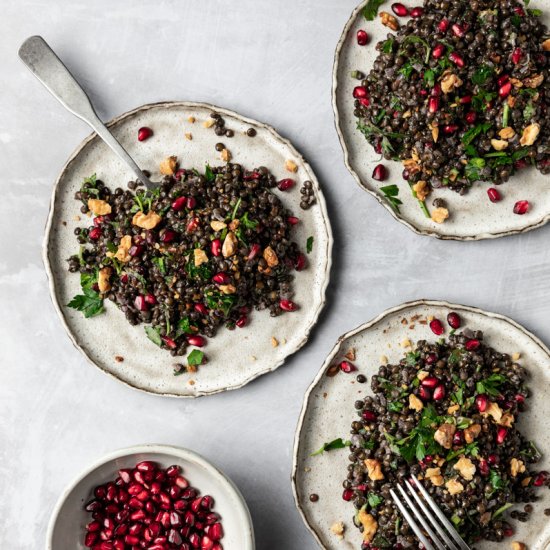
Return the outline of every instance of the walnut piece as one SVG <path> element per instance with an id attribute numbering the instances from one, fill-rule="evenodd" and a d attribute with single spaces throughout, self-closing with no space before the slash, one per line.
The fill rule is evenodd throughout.
<path id="1" fill-rule="evenodd" d="M 336 522 L 331 525 L 330 529 L 333 534 L 342 539 L 345 531 L 345 527 L 343 523 L 344 522 Z"/>
<path id="2" fill-rule="evenodd" d="M 527 546 L 524 543 L 516 541 L 511 542 L 511 546 L 512 550 L 527 550 Z"/>
<path id="3" fill-rule="evenodd" d="M 233 256 L 236 253 L 238 241 L 234 233 L 230 231 L 227 234 L 222 246 L 222 254 L 225 258 Z"/>
<path id="4" fill-rule="evenodd" d="M 542 47 L 544 51 L 550 51 L 550 38 L 548 38 L 542 43 Z"/>
<path id="5" fill-rule="evenodd" d="M 412 186 L 413 191 L 415 192 L 418 199 L 422 201 L 424 201 L 427 197 L 429 195 L 430 191 L 429 187 L 426 181 L 421 180 Z"/>
<path id="6" fill-rule="evenodd" d="M 456 431 L 456 427 L 454 424 L 444 423 L 440 426 L 439 426 L 434 435 L 434 440 L 441 445 L 444 449 L 450 449 L 452 446 L 453 437 Z"/>
<path id="7" fill-rule="evenodd" d="M 472 424 L 472 425 L 465 429 L 463 433 L 466 443 L 472 443 L 479 435 L 481 431 L 481 426 L 478 424 Z"/>
<path id="8" fill-rule="evenodd" d="M 279 261 L 277 256 L 274 250 L 269 246 L 264 249 L 263 253 L 263 257 L 266 261 L 268 266 L 270 267 L 274 267 L 278 265 Z"/>
<path id="9" fill-rule="evenodd" d="M 232 156 L 229 150 L 225 148 L 221 151 L 221 158 L 224 162 L 228 162 L 231 160 Z"/>
<path id="10" fill-rule="evenodd" d="M 491 139 L 491 144 L 493 148 L 497 151 L 501 151 L 507 148 L 509 145 L 508 141 L 504 140 Z"/>
<path id="11" fill-rule="evenodd" d="M 379 461 L 375 459 L 364 459 L 364 463 L 367 469 L 368 477 L 372 480 L 380 480 L 384 479 L 384 475 L 381 469 L 381 465 Z"/>
<path id="12" fill-rule="evenodd" d="M 512 458 L 510 462 L 510 472 L 512 476 L 512 477 L 516 477 L 518 473 L 522 473 L 526 471 L 526 468 L 523 461 L 515 458 Z"/>
<path id="13" fill-rule="evenodd" d="M 378 524 L 375 518 L 364 510 L 360 510 L 357 517 L 359 521 L 363 526 L 363 540 L 366 542 L 371 542 L 377 532 Z"/>
<path id="14" fill-rule="evenodd" d="M 464 479 L 468 481 L 472 480 L 476 470 L 476 467 L 472 461 L 468 458 L 462 456 L 453 467 L 453 469 L 457 470 Z"/>
<path id="15" fill-rule="evenodd" d="M 194 265 L 197 267 L 207 262 L 208 262 L 208 257 L 206 253 L 201 249 L 194 249 Z"/>
<path id="16" fill-rule="evenodd" d="M 437 143 L 439 135 L 439 127 L 437 123 L 438 122 L 434 122 L 431 127 L 431 131 L 433 140 L 436 144 Z"/>
<path id="17" fill-rule="evenodd" d="M 456 404 L 449 407 L 448 406 L 447 413 L 452 415 L 460 409 L 460 406 L 457 404 Z"/>
<path id="18" fill-rule="evenodd" d="M 502 139 L 506 140 L 510 139 L 514 137 L 516 133 L 514 129 L 511 127 L 507 127 L 500 130 L 499 135 Z"/>
<path id="19" fill-rule="evenodd" d="M 430 480 L 431 483 L 436 486 L 442 486 L 444 483 L 444 479 L 441 474 L 440 467 L 435 467 L 437 468 L 428 468 L 426 469 L 425 478 Z"/>
<path id="20" fill-rule="evenodd" d="M 161 174 L 166 175 L 174 175 L 177 165 L 177 156 L 169 156 L 164 159 L 160 164 L 159 168 Z"/>
<path id="21" fill-rule="evenodd" d="M 228 285 L 220 285 L 219 288 L 224 294 L 233 294 L 236 292 L 236 288 L 232 285 L 230 284 L 226 284 Z"/>
<path id="22" fill-rule="evenodd" d="M 501 418 L 501 420 L 497 423 L 500 425 L 509 428 L 511 428 L 515 420 L 514 416 L 512 414 L 508 413 L 504 413 Z"/>
<path id="23" fill-rule="evenodd" d="M 402 161 L 405 168 L 409 173 L 411 175 L 417 174 L 421 169 L 421 167 L 417 160 L 417 159 L 412 158 L 410 159 L 406 159 Z"/>
<path id="24" fill-rule="evenodd" d="M 285 163 L 285 168 L 288 172 L 295 173 L 298 171 L 298 167 L 296 163 L 292 160 L 286 160 Z"/>
<path id="25" fill-rule="evenodd" d="M 112 212 L 111 205 L 105 201 L 100 199 L 88 199 L 87 205 L 89 210 L 96 216 L 109 214 Z"/>
<path id="26" fill-rule="evenodd" d="M 394 31 L 396 31 L 400 28 L 399 24 L 397 20 L 394 16 L 387 12 L 384 12 L 384 11 L 379 14 L 382 24 L 387 27 Z"/>
<path id="27" fill-rule="evenodd" d="M 533 144 L 536 140 L 540 132 L 540 126 L 538 123 L 534 123 L 524 128 L 522 136 L 519 143 L 523 146 L 529 146 Z"/>
<path id="28" fill-rule="evenodd" d="M 203 126 L 206 128 L 208 128 L 212 127 L 215 123 L 215 119 L 211 118 L 208 118 L 207 120 L 203 122 Z"/>
<path id="29" fill-rule="evenodd" d="M 111 288 L 110 280 L 109 280 L 113 270 L 109 267 L 105 267 L 100 269 L 98 273 L 98 283 L 99 291 L 103 293 L 109 291 Z"/>
<path id="30" fill-rule="evenodd" d="M 422 401 L 417 397 L 413 394 L 409 394 L 409 408 L 419 412 L 423 409 L 424 406 Z"/>
<path id="31" fill-rule="evenodd" d="M 113 257 L 120 261 L 120 262 L 125 263 L 129 262 L 131 258 L 128 252 L 132 245 L 132 237 L 128 235 L 122 237 L 116 253 L 107 252 L 107 257 Z"/>
<path id="32" fill-rule="evenodd" d="M 498 404 L 493 402 L 490 402 L 487 408 L 487 409 L 481 414 L 485 416 L 489 415 L 492 416 L 496 423 L 500 423 L 502 416 L 502 411 Z"/>
<path id="33" fill-rule="evenodd" d="M 417 373 L 417 378 L 421 381 L 425 379 L 425 378 L 429 376 L 429 374 L 428 372 L 423 370 L 419 370 Z"/>
<path id="34" fill-rule="evenodd" d="M 211 228 L 215 231 L 220 231 L 227 227 L 227 224 L 221 221 L 217 221 L 215 220 L 210 223 Z"/>
<path id="35" fill-rule="evenodd" d="M 138 227 L 149 230 L 154 228 L 160 223 L 161 219 L 159 215 L 152 211 L 145 214 L 141 211 L 139 211 L 133 216 L 132 223 Z"/>
<path id="36" fill-rule="evenodd" d="M 544 80 L 544 76 L 543 74 L 539 74 L 525 79 L 524 78 L 523 83 L 524 85 L 529 88 L 536 88 L 540 86 L 543 82 Z"/>
<path id="37" fill-rule="evenodd" d="M 446 94 L 450 92 L 455 88 L 462 86 L 463 82 L 457 75 L 450 73 L 443 78 L 441 82 L 441 87 L 442 91 Z"/>
<path id="38" fill-rule="evenodd" d="M 441 207 L 439 207 L 432 211 L 431 216 L 432 220 L 437 223 L 440 224 L 444 222 L 449 217 L 449 213 L 448 209 Z"/>
<path id="39" fill-rule="evenodd" d="M 463 492 L 464 488 L 462 484 L 456 479 L 449 479 L 445 484 L 445 486 L 451 495 L 458 494 L 462 492 Z"/>

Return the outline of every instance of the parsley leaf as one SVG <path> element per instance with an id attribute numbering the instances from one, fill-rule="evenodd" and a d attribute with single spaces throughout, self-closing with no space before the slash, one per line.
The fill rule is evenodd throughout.
<path id="1" fill-rule="evenodd" d="M 529 101 L 524 109 L 523 114 L 523 116 L 526 121 L 530 121 L 533 116 L 535 115 L 536 111 L 536 109 L 532 101 Z"/>
<path id="2" fill-rule="evenodd" d="M 240 219 L 241 224 L 246 228 L 249 229 L 256 229 L 256 228 L 259 224 L 259 222 L 255 220 L 250 219 L 248 216 L 249 216 L 248 212 L 245 212 L 245 213 Z"/>
<path id="3" fill-rule="evenodd" d="M 476 392 L 479 394 L 487 394 L 494 397 L 499 396 L 501 392 L 500 392 L 499 388 L 506 380 L 505 376 L 498 374 L 494 374 L 483 380 L 476 383 Z"/>
<path id="4" fill-rule="evenodd" d="M 165 258 L 163 257 L 153 257 L 151 261 L 156 265 L 162 275 L 166 275 L 167 269 L 165 263 Z"/>
<path id="5" fill-rule="evenodd" d="M 145 331 L 148 338 L 155 344 L 160 347 L 162 343 L 162 340 L 160 335 L 159 330 L 151 326 L 145 326 Z"/>
<path id="6" fill-rule="evenodd" d="M 415 351 L 417 352 L 410 352 L 406 354 L 406 360 L 407 364 L 411 366 L 415 366 L 420 358 L 421 352 L 419 351 Z"/>
<path id="7" fill-rule="evenodd" d="M 367 500 L 369 505 L 371 509 L 375 508 L 383 502 L 383 497 L 371 492 L 370 491 L 367 495 Z"/>
<path id="8" fill-rule="evenodd" d="M 309 236 L 306 242 L 306 251 L 308 254 L 312 252 L 313 247 L 314 237 L 313 236 Z"/>
<path id="9" fill-rule="evenodd" d="M 194 260 L 190 259 L 186 265 L 186 271 L 191 278 L 196 279 L 209 280 L 212 276 L 212 269 L 208 262 L 204 263 L 199 266 L 196 266 Z"/>
<path id="10" fill-rule="evenodd" d="M 197 349 L 193 349 L 188 356 L 187 359 L 188 364 L 193 366 L 197 366 L 202 364 L 204 359 L 204 352 L 201 351 Z"/>
<path id="11" fill-rule="evenodd" d="M 491 127 L 491 123 L 485 123 L 479 124 L 474 127 L 466 132 L 462 137 L 462 141 L 464 145 L 468 145 L 472 143 L 472 141 L 482 133 L 486 133 Z"/>
<path id="12" fill-rule="evenodd" d="M 205 171 L 205 178 L 207 181 L 208 182 L 213 182 L 215 179 L 215 175 L 212 170 L 209 164 L 206 164 Z"/>
<path id="13" fill-rule="evenodd" d="M 373 21 L 376 17 L 377 14 L 380 7 L 386 0 L 369 0 L 366 6 L 363 8 L 362 13 L 367 21 Z"/>
<path id="14" fill-rule="evenodd" d="M 485 159 L 477 157 L 479 158 L 471 158 L 468 163 L 465 167 L 465 175 L 470 181 L 474 181 L 481 180 L 482 176 L 480 171 L 487 165 Z"/>
<path id="15" fill-rule="evenodd" d="M 475 84 L 480 86 L 484 86 L 487 81 L 493 74 L 493 70 L 490 66 L 486 65 L 481 65 L 474 73 L 471 80 Z"/>
<path id="16" fill-rule="evenodd" d="M 103 300 L 98 293 L 90 289 L 87 288 L 83 290 L 83 294 L 74 296 L 72 300 L 67 305 L 72 308 L 82 312 L 86 319 L 98 315 L 104 311 Z"/>
<path id="17" fill-rule="evenodd" d="M 496 490 L 504 488 L 506 484 L 505 480 L 500 476 L 496 470 L 492 469 L 490 471 L 489 480 L 494 490 L 495 489 Z"/>
<path id="18" fill-rule="evenodd" d="M 210 309 L 219 310 L 223 312 L 225 316 L 227 316 L 234 304 L 236 299 L 235 295 L 231 294 L 225 294 L 218 292 L 211 291 L 206 293 L 205 297 L 206 299 L 207 305 Z"/>
<path id="19" fill-rule="evenodd" d="M 391 54 L 393 52 L 394 38 L 390 38 L 383 42 L 382 47 L 381 49 L 383 53 L 387 54 Z"/>
<path id="20" fill-rule="evenodd" d="M 188 317 L 184 317 L 179 321 L 178 326 L 178 331 L 179 335 L 183 333 L 188 334 L 193 334 L 197 331 L 192 329 L 193 328 Z"/>
<path id="21" fill-rule="evenodd" d="M 427 85 L 431 88 L 433 88 L 435 84 L 435 76 L 436 78 L 435 72 L 433 69 L 429 69 L 425 71 L 424 76 L 424 80 Z"/>
<path id="22" fill-rule="evenodd" d="M 399 190 L 398 186 L 394 184 L 387 186 L 381 187 L 380 190 L 388 201 L 392 207 L 396 212 L 400 212 L 399 207 L 403 202 L 398 198 Z"/>
<path id="23" fill-rule="evenodd" d="M 351 441 L 345 441 L 341 438 L 337 438 L 330 442 L 324 443 L 320 449 L 311 454 L 311 456 L 316 456 L 321 454 L 327 451 L 338 449 L 342 449 L 351 445 Z"/>

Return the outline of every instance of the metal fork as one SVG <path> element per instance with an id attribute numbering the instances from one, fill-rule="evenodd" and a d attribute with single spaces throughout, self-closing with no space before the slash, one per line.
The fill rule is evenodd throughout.
<path id="1" fill-rule="evenodd" d="M 402 496 L 402 500 L 393 489 L 389 491 L 397 506 L 413 531 L 427 550 L 470 550 L 469 546 L 464 542 L 452 524 L 446 517 L 415 475 L 411 475 L 412 483 L 405 479 L 405 488 L 399 485 L 397 487 Z"/>

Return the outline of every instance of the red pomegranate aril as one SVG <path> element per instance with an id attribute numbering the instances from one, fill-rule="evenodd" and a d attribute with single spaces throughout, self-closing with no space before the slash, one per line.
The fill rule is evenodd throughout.
<path id="1" fill-rule="evenodd" d="M 387 177 L 387 170 L 385 166 L 381 164 L 380 164 L 375 167 L 373 171 L 372 178 L 378 181 L 384 181 Z"/>
<path id="2" fill-rule="evenodd" d="M 144 300 L 150 305 L 155 305 L 157 302 L 156 297 L 152 294 L 148 294 L 144 296 Z"/>
<path id="3" fill-rule="evenodd" d="M 143 520 L 146 516 L 145 511 L 141 509 L 140 509 L 130 514 L 129 518 L 133 521 L 138 521 Z"/>
<path id="4" fill-rule="evenodd" d="M 162 336 L 161 338 L 162 340 L 169 349 L 176 349 L 177 347 L 177 345 L 175 341 L 169 337 L 165 336 Z"/>
<path id="5" fill-rule="evenodd" d="M 224 534 L 222 525 L 219 523 L 214 523 L 213 525 L 209 526 L 208 533 L 208 534 L 212 539 L 216 541 L 221 539 L 222 537 L 223 539 L 223 534 Z"/>
<path id="6" fill-rule="evenodd" d="M 437 401 L 441 400 L 445 397 L 446 393 L 445 387 L 441 384 L 434 389 L 433 395 L 433 399 Z"/>
<path id="7" fill-rule="evenodd" d="M 289 190 L 294 186 L 296 182 L 292 179 L 290 178 L 286 178 L 281 180 L 280 180 L 277 185 L 277 186 L 280 191 L 285 191 Z"/>
<path id="8" fill-rule="evenodd" d="M 190 507 L 192 511 L 196 513 L 199 511 L 201 502 L 201 497 L 198 497 L 193 500 Z"/>
<path id="9" fill-rule="evenodd" d="M 127 484 L 131 483 L 132 479 L 131 474 L 131 470 L 129 469 L 122 469 L 118 471 L 118 474 L 125 484 Z"/>
<path id="10" fill-rule="evenodd" d="M 430 328 L 435 335 L 441 335 L 444 333 L 444 329 L 443 325 L 439 319 L 432 319 L 429 324 Z"/>
<path id="11" fill-rule="evenodd" d="M 449 29 L 450 25 L 450 21 L 446 19 L 442 19 L 438 25 L 438 28 L 440 32 L 444 33 Z"/>
<path id="12" fill-rule="evenodd" d="M 428 101 L 428 108 L 430 113 L 434 113 L 438 112 L 440 103 L 440 101 L 438 97 L 430 97 Z"/>
<path id="13" fill-rule="evenodd" d="M 425 361 L 428 364 L 432 364 L 436 362 L 438 358 L 436 354 L 434 353 L 430 353 L 426 356 Z"/>
<path id="14" fill-rule="evenodd" d="M 461 430 L 457 430 L 454 435 L 453 437 L 452 444 L 458 446 L 459 446 L 463 443 L 464 439 L 463 431 Z"/>
<path id="15" fill-rule="evenodd" d="M 144 296 L 140 295 L 139 295 L 135 297 L 134 303 L 135 307 L 140 311 L 148 311 L 148 305 L 146 301 Z"/>
<path id="16" fill-rule="evenodd" d="M 459 315 L 455 312 L 450 312 L 447 316 L 447 322 L 451 328 L 456 330 L 456 329 L 460 328 L 461 324 L 461 319 Z"/>
<path id="17" fill-rule="evenodd" d="M 95 227 L 91 229 L 90 230 L 88 234 L 88 235 L 90 239 L 95 241 L 99 239 L 100 238 L 102 233 L 100 228 L 99 227 Z"/>
<path id="18" fill-rule="evenodd" d="M 235 323 L 236 326 L 240 328 L 242 328 L 247 325 L 248 319 L 246 315 L 242 315 L 244 316 L 239 317 Z"/>
<path id="19" fill-rule="evenodd" d="M 92 547 L 96 542 L 98 538 L 98 533 L 94 532 L 88 532 L 85 536 L 85 541 L 84 543 L 86 547 Z"/>
<path id="20" fill-rule="evenodd" d="M 155 514 L 157 510 L 154 503 L 150 500 L 145 503 L 145 510 L 150 514 Z"/>
<path id="21" fill-rule="evenodd" d="M 201 544 L 200 546 L 201 550 L 212 550 L 214 543 L 207 535 L 204 535 L 201 539 Z"/>
<path id="22" fill-rule="evenodd" d="M 144 247 L 141 245 L 132 245 L 128 251 L 128 254 L 132 257 L 137 257 L 142 255 L 144 251 Z"/>
<path id="23" fill-rule="evenodd" d="M 125 550 L 125 545 L 123 541 L 119 539 L 113 542 L 113 549 L 116 550 Z"/>
<path id="24" fill-rule="evenodd" d="M 196 218 L 192 218 L 188 223 L 186 227 L 186 231 L 190 233 L 195 231 L 199 224 L 199 220 Z"/>
<path id="25" fill-rule="evenodd" d="M 105 486 L 99 486 L 94 489 L 94 496 L 99 499 L 101 499 L 105 498 L 106 494 L 106 490 L 107 491 Z"/>
<path id="26" fill-rule="evenodd" d="M 513 210 L 514 214 L 520 215 L 524 215 L 525 214 L 529 211 L 530 207 L 530 205 L 529 201 L 523 200 L 515 203 Z"/>
<path id="27" fill-rule="evenodd" d="M 481 475 L 485 477 L 489 475 L 490 471 L 488 463 L 488 461 L 482 458 L 481 460 L 480 458 L 478 465 L 478 469 Z"/>
<path id="28" fill-rule="evenodd" d="M 491 202 L 496 203 L 502 200 L 502 198 L 500 192 L 495 188 L 489 188 L 487 191 L 488 196 Z"/>
<path id="29" fill-rule="evenodd" d="M 154 471 L 157 469 L 155 464 L 151 461 L 141 461 L 136 465 L 136 469 L 139 471 L 144 472 L 149 472 Z"/>
<path id="30" fill-rule="evenodd" d="M 348 361 L 342 361 L 339 366 L 341 371 L 345 373 L 349 373 L 353 372 L 358 369 L 350 362 Z"/>
<path id="31" fill-rule="evenodd" d="M 124 284 L 126 284 L 127 283 L 129 278 L 127 274 L 125 273 L 123 273 L 120 278 L 120 281 Z"/>
<path id="32" fill-rule="evenodd" d="M 181 492 L 181 488 L 174 484 L 169 489 L 169 495 L 171 499 L 175 500 L 179 497 Z"/>
<path id="33" fill-rule="evenodd" d="M 466 350 L 471 351 L 478 349 L 481 344 L 479 340 L 475 339 L 470 339 L 472 340 L 468 340 L 465 345 Z"/>
<path id="34" fill-rule="evenodd" d="M 349 489 L 345 489 L 343 492 L 342 496 L 343 500 L 347 501 L 351 501 L 351 500 L 353 497 L 353 490 Z"/>
<path id="35" fill-rule="evenodd" d="M 369 40 L 369 36 L 365 30 L 361 29 L 357 31 L 357 41 L 358 45 L 363 46 L 367 44 Z"/>
<path id="36" fill-rule="evenodd" d="M 500 461 L 500 459 L 498 455 L 493 453 L 488 455 L 487 460 L 490 465 L 495 465 L 499 463 Z"/>
<path id="37" fill-rule="evenodd" d="M 462 68 L 466 65 L 462 57 L 456 52 L 452 52 L 449 56 L 449 60 L 454 64 L 459 67 Z"/>
<path id="38" fill-rule="evenodd" d="M 465 31 L 464 27 L 458 24 L 453 24 L 452 27 L 452 31 L 454 35 L 460 38 L 464 37 L 465 33 Z"/>
<path id="39" fill-rule="evenodd" d="M 393 3 L 391 6 L 392 11 L 398 16 L 400 17 L 404 17 L 409 15 L 409 11 L 408 8 L 401 3 Z"/>
<path id="40" fill-rule="evenodd" d="M 261 246 L 258 244 L 253 244 L 247 257 L 248 262 L 249 261 L 255 258 L 261 251 Z"/>
<path id="41" fill-rule="evenodd" d="M 130 508 L 139 509 L 143 508 L 143 502 L 136 497 L 129 498 L 128 505 Z"/>
<path id="42" fill-rule="evenodd" d="M 511 82 L 507 82 L 500 86 L 498 93 L 500 98 L 506 98 L 511 92 L 512 86 Z"/>
<path id="43" fill-rule="evenodd" d="M 410 10 L 410 16 L 413 18 L 418 18 L 422 16 L 424 12 L 424 9 L 421 7 L 415 7 Z"/>
<path id="44" fill-rule="evenodd" d="M 473 97 L 474 96 L 468 95 L 467 96 L 463 96 L 459 101 L 460 104 L 468 104 L 472 103 Z"/>
<path id="45" fill-rule="evenodd" d="M 446 47 L 445 45 L 439 43 L 435 45 L 432 51 L 432 56 L 434 59 L 438 59 L 442 57 L 444 55 Z"/>
<path id="46" fill-rule="evenodd" d="M 488 407 L 489 403 L 488 397 L 483 394 L 476 396 L 475 403 L 478 410 L 478 411 L 482 413 L 486 411 Z"/>
<path id="47" fill-rule="evenodd" d="M 496 439 L 497 444 L 499 445 L 503 444 L 508 432 L 507 428 L 501 427 L 500 426 L 497 430 Z"/>
<path id="48" fill-rule="evenodd" d="M 465 115 L 465 119 L 468 124 L 472 125 L 476 122 L 477 118 L 477 113 L 474 111 L 470 111 Z"/>
<path id="49" fill-rule="evenodd" d="M 198 347 L 202 347 L 207 344 L 206 343 L 206 339 L 203 337 L 198 335 L 194 335 L 192 336 L 188 336 L 187 339 L 188 344 L 194 346 Z"/>
<path id="50" fill-rule="evenodd" d="M 194 310 L 203 315 L 208 315 L 208 309 L 205 305 L 201 303 L 198 303 L 194 305 Z"/>
<path id="51" fill-rule="evenodd" d="M 143 527 L 142 525 L 138 523 L 133 523 L 135 524 L 130 525 L 128 529 L 128 533 L 131 535 L 137 535 L 141 533 L 143 529 Z"/>
<path id="52" fill-rule="evenodd" d="M 353 93 L 353 97 L 357 99 L 364 98 L 366 98 L 368 93 L 366 87 L 362 86 L 358 86 L 354 88 Z"/>
<path id="53" fill-rule="evenodd" d="M 519 48 L 515 48 L 512 54 L 511 59 L 513 63 L 517 65 L 520 62 L 523 55 L 522 49 L 518 47 Z"/>
<path id="54" fill-rule="evenodd" d="M 279 302 L 279 307 L 284 311 L 291 312 L 295 311 L 299 308 L 298 307 L 295 303 L 290 300 L 285 299 L 281 299 Z"/>
<path id="55" fill-rule="evenodd" d="M 436 377 L 432 376 L 427 376 L 421 381 L 421 385 L 428 388 L 432 389 L 436 387 L 439 383 L 439 381 Z"/>
<path id="56" fill-rule="evenodd" d="M 217 238 L 211 241 L 211 252 L 213 256 L 218 257 L 220 256 L 222 248 L 222 244 L 221 239 Z"/>
<path id="57" fill-rule="evenodd" d="M 183 210 L 185 207 L 187 203 L 187 198 L 182 196 L 175 199 L 172 203 L 172 209 L 178 212 Z"/>
<path id="58" fill-rule="evenodd" d="M 287 216 L 287 222 L 291 225 L 293 226 L 299 223 L 299 218 L 293 216 L 289 216 L 288 218 Z"/>
<path id="59" fill-rule="evenodd" d="M 296 257 L 294 261 L 294 267 L 297 271 L 301 271 L 305 268 L 307 261 L 306 263 L 306 258 L 304 254 L 303 253 L 299 253 Z"/>
<path id="60" fill-rule="evenodd" d="M 431 391 L 427 388 L 424 386 L 420 386 L 418 392 L 419 390 L 419 396 L 423 401 L 427 401 L 431 400 L 432 396 Z"/>
<path id="61" fill-rule="evenodd" d="M 431 91 L 431 96 L 436 97 L 440 97 L 442 93 L 442 89 L 440 84 L 438 83 L 436 83 L 433 87 Z"/>
<path id="62" fill-rule="evenodd" d="M 175 172 L 174 177 L 176 180 L 180 180 L 187 172 L 187 170 L 183 169 L 179 169 Z"/>
<path id="63" fill-rule="evenodd" d="M 227 274 L 223 272 L 219 272 L 212 277 L 212 281 L 216 283 L 217 284 L 228 284 L 231 280 L 231 278 Z"/>
<path id="64" fill-rule="evenodd" d="M 174 482 L 179 488 L 183 489 L 187 489 L 189 485 L 189 483 L 185 477 L 178 475 L 175 480 Z"/>
<path id="65" fill-rule="evenodd" d="M 170 243 L 174 241 L 177 235 L 173 230 L 167 229 L 160 237 L 160 241 L 163 243 Z"/>
<path id="66" fill-rule="evenodd" d="M 524 403 L 525 401 L 525 396 L 521 394 L 517 394 L 514 396 L 514 400 L 520 405 Z"/>
<path id="67" fill-rule="evenodd" d="M 459 128 L 459 126 L 457 125 L 445 125 L 443 128 L 444 133 L 448 135 L 451 135 L 455 133 Z"/>
<path id="68" fill-rule="evenodd" d="M 364 410 L 362 413 L 362 418 L 368 422 L 373 422 L 377 419 L 377 415 L 371 410 Z"/>
<path id="69" fill-rule="evenodd" d="M 142 142 L 150 138 L 153 134 L 153 132 L 151 128 L 147 127 L 142 127 L 138 129 L 138 141 Z"/>
<path id="70" fill-rule="evenodd" d="M 126 535 L 124 539 L 124 541 L 126 544 L 133 545 L 138 545 L 140 541 L 139 537 L 131 535 Z"/>
<path id="71" fill-rule="evenodd" d="M 365 107 L 369 107 L 370 105 L 370 100 L 366 97 L 364 97 L 359 99 L 360 104 Z"/>
<path id="72" fill-rule="evenodd" d="M 191 210 L 193 210 L 196 206 L 197 202 L 195 198 L 193 197 L 188 197 L 187 200 L 187 208 Z"/>
<path id="73" fill-rule="evenodd" d="M 170 478 L 179 476 L 181 469 L 178 465 L 170 465 L 166 470 L 166 475 Z"/>
<path id="74" fill-rule="evenodd" d="M 545 484 L 548 474 L 546 471 L 542 471 L 536 476 L 533 482 L 534 487 L 539 487 Z"/>
<path id="75" fill-rule="evenodd" d="M 101 528 L 101 523 L 98 521 L 96 520 L 91 522 L 87 525 L 86 529 L 91 532 L 99 531 Z"/>

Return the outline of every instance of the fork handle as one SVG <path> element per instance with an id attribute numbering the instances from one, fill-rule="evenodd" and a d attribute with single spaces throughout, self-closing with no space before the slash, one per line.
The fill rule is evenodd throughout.
<path id="1" fill-rule="evenodd" d="M 87 95 L 66 67 L 41 36 L 31 36 L 24 41 L 19 50 L 19 57 L 32 73 L 65 108 L 89 125 L 129 167 L 139 180 L 143 182 L 148 189 L 153 189 L 154 186 L 126 151 L 98 117 Z"/>

